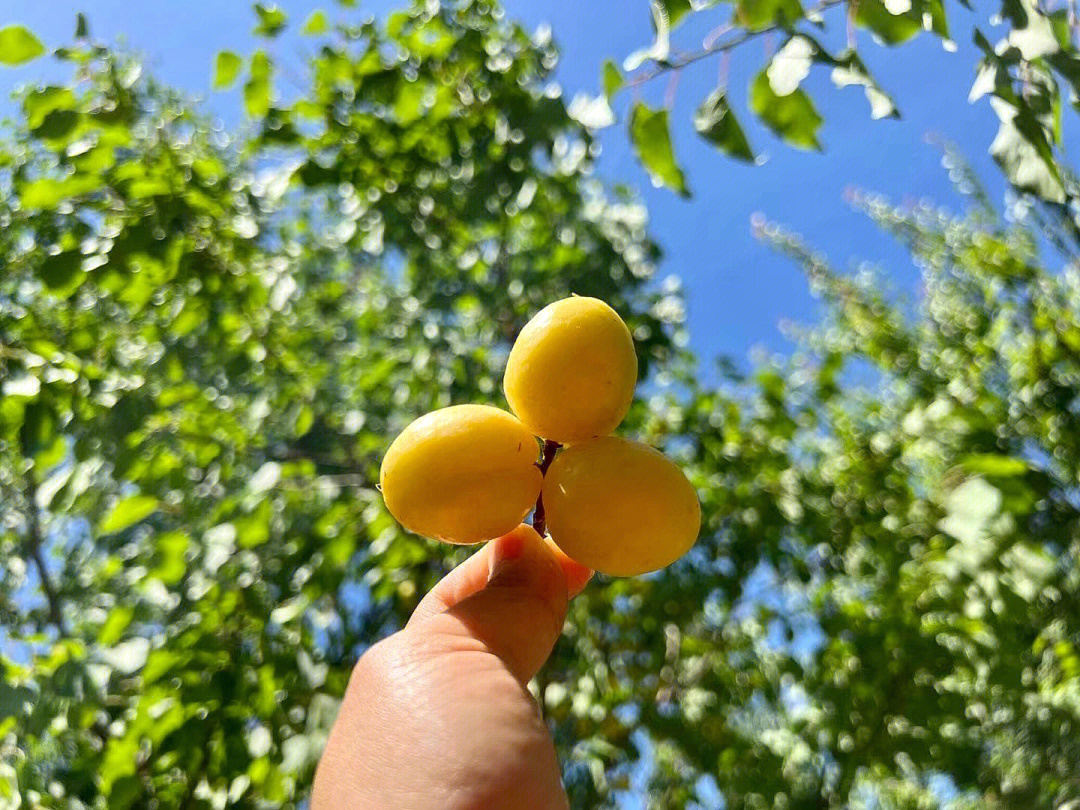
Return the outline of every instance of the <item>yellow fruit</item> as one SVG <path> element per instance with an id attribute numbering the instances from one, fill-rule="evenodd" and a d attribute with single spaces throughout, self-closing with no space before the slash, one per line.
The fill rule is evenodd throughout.
<path id="1" fill-rule="evenodd" d="M 544 478 L 543 502 L 552 539 L 567 555 L 585 566 L 614 576 L 631 576 L 660 569 L 680 558 L 695 543 L 700 527 L 700 507 L 694 487 L 674 463 L 649 446 L 610 435 L 569 447 L 558 455 Z"/>
<path id="2" fill-rule="evenodd" d="M 380 474 L 381 491 L 391 513 L 406 529 L 451 543 L 470 544 L 498 537 L 516 528 L 537 500 L 543 478 L 535 463 L 539 452 L 535 437 L 514 416 L 497 408 L 480 405 L 460 405 L 437 410 L 415 420 L 394 440 L 384 458 Z"/>
<path id="3" fill-rule="evenodd" d="M 630 406 L 637 377 L 637 359 L 631 334 L 617 313 L 603 301 L 586 297 L 572 297 L 552 303 L 539 312 L 522 330 L 509 355 L 504 380 L 504 390 L 511 408 L 523 423 L 538 436 L 563 443 L 572 443 L 611 433 L 622 420 Z"/>

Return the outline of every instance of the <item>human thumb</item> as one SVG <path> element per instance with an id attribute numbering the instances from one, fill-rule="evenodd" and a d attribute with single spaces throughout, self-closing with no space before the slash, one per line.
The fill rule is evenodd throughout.
<path id="1" fill-rule="evenodd" d="M 524 685 L 533 677 L 550 654 L 563 626 L 568 602 L 568 578 L 575 579 L 574 564 L 562 557 L 529 526 L 523 525 L 495 541 L 462 567 L 472 566 L 475 576 L 477 567 L 487 562 L 487 579 L 477 589 L 445 608 L 437 619 L 433 616 L 414 631 L 456 636 L 458 640 L 474 641 L 502 660 L 513 675 Z"/>

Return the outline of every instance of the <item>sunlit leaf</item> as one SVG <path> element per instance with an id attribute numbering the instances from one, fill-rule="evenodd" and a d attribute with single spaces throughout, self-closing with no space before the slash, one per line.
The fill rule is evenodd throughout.
<path id="1" fill-rule="evenodd" d="M 923 31 L 921 3 L 915 3 L 905 0 L 891 11 L 885 0 L 860 0 L 855 10 L 855 20 L 857 24 L 869 30 L 884 43 L 890 45 L 900 44 Z"/>
<path id="2" fill-rule="evenodd" d="M 19 195 L 23 207 L 33 209 L 46 209 L 53 208 L 62 201 L 89 193 L 100 188 L 102 184 L 102 177 L 88 174 L 76 174 L 61 180 L 46 178 L 33 181 L 23 186 Z"/>
<path id="3" fill-rule="evenodd" d="M 610 102 L 616 93 L 624 86 L 625 82 L 623 77 L 618 67 L 611 59 L 605 61 L 603 69 L 603 87 L 605 95 Z"/>
<path id="4" fill-rule="evenodd" d="M 22 25 L 14 24 L 0 28 L 0 64 L 9 65 L 18 65 L 33 60 L 45 52 L 44 46 L 36 36 L 29 29 Z"/>
<path id="5" fill-rule="evenodd" d="M 900 118 L 899 112 L 890 96 L 883 91 L 874 78 L 870 75 L 862 61 L 855 53 L 841 56 L 831 73 L 831 78 L 836 87 L 859 86 L 863 88 L 871 109 L 871 119 Z"/>
<path id="6" fill-rule="evenodd" d="M 821 150 L 821 145 L 817 137 L 817 132 L 822 123 L 822 119 L 808 95 L 800 88 L 784 96 L 776 96 L 766 72 L 761 72 L 752 84 L 750 98 L 750 107 L 773 132 L 792 145 L 804 148 Z"/>
<path id="7" fill-rule="evenodd" d="M 653 110 L 643 103 L 639 101 L 632 109 L 629 125 L 630 138 L 639 159 L 648 172 L 655 185 L 662 185 L 684 196 L 690 196 L 682 170 L 677 163 L 671 141 L 667 110 Z"/>
<path id="8" fill-rule="evenodd" d="M 762 30 L 775 24 L 790 26 L 803 17 L 804 13 L 799 0 L 739 0 L 736 4 L 735 16 L 740 26 L 752 31 Z"/>
<path id="9" fill-rule="evenodd" d="M 146 495 L 133 495 L 122 499 L 117 502 L 99 524 L 98 529 L 99 534 L 109 534 L 119 532 L 143 520 L 157 510 L 159 506 L 158 500 L 152 496 Z"/>
<path id="10" fill-rule="evenodd" d="M 268 112 L 271 104 L 272 86 L 271 78 L 273 67 L 271 60 L 263 51 L 257 51 L 251 58 L 249 69 L 249 77 L 243 89 L 245 108 L 249 116 L 256 118 L 264 117 Z"/>
<path id="11" fill-rule="evenodd" d="M 635 70 L 645 63 L 650 60 L 661 63 L 667 62 L 670 52 L 670 33 L 671 25 L 668 11 L 664 3 L 659 0 L 651 0 L 650 5 L 655 36 L 652 44 L 647 48 L 641 49 L 631 54 L 624 60 L 623 69 L 629 72 Z"/>
<path id="12" fill-rule="evenodd" d="M 715 89 L 705 100 L 696 112 L 694 120 L 695 129 L 704 138 L 730 156 L 749 162 L 755 161 L 755 155 L 730 105 L 723 89 Z"/>
<path id="13" fill-rule="evenodd" d="M 228 51 L 221 51 L 216 54 L 214 72 L 213 85 L 215 89 L 224 89 L 229 87 L 237 80 L 243 65 L 243 60 L 235 53 Z"/>
<path id="14" fill-rule="evenodd" d="M 594 97 L 582 93 L 575 96 L 568 108 L 568 115 L 589 129 L 602 129 L 615 123 L 615 116 L 606 97 L 602 95 Z"/>
<path id="15" fill-rule="evenodd" d="M 319 9 L 312 12 L 305 22 L 302 29 L 302 33 L 313 36 L 325 33 L 328 29 L 328 19 L 325 11 Z"/>
<path id="16" fill-rule="evenodd" d="M 134 609 L 130 606 L 118 605 L 110 611 L 106 620 L 98 634 L 98 643 L 104 646 L 111 646 L 120 640 L 124 632 L 130 624 L 134 615 Z"/>
<path id="17" fill-rule="evenodd" d="M 974 454 L 967 457 L 963 462 L 963 467 L 972 474 L 996 477 L 1010 477 L 1022 475 L 1028 471 L 1029 467 L 1028 463 L 1022 459 L 992 454 Z"/>
<path id="18" fill-rule="evenodd" d="M 254 9 L 259 21 L 253 32 L 257 35 L 270 38 L 275 37 L 287 26 L 287 16 L 277 4 L 255 3 Z"/>

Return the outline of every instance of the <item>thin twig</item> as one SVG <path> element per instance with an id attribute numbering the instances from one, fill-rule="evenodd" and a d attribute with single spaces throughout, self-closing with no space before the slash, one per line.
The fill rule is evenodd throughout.
<path id="1" fill-rule="evenodd" d="M 676 70 L 671 73 L 667 87 L 665 91 L 664 104 L 665 108 L 671 110 L 674 106 L 681 71 Z"/>
<path id="2" fill-rule="evenodd" d="M 545 440 L 543 448 L 542 458 L 537 464 L 542 474 L 545 475 L 561 445 L 557 442 L 550 440 Z M 534 510 L 532 523 L 535 530 L 542 538 L 546 532 L 545 511 L 541 494 L 538 496 Z"/>
<path id="3" fill-rule="evenodd" d="M 703 40 L 703 48 L 707 49 L 711 49 L 720 38 L 728 34 L 733 28 L 732 23 L 726 23 L 712 30 Z"/>

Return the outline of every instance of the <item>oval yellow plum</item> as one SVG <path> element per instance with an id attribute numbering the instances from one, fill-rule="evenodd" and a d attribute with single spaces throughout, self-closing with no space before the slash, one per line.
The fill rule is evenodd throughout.
<path id="1" fill-rule="evenodd" d="M 460 405 L 437 410 L 415 420 L 394 440 L 384 458 L 380 473 L 380 484 L 387 507 L 402 526 L 416 533 L 456 544 L 471 544 L 498 537 L 514 529 L 534 505 L 542 485 L 542 475 L 536 465 L 538 446 L 534 435 L 514 416 L 497 408 L 480 405 Z"/>
<path id="2" fill-rule="evenodd" d="M 700 528 L 700 506 L 695 489 L 676 464 L 648 445 L 609 435 L 568 447 L 557 456 L 545 476 L 542 493 L 549 531 L 555 543 L 569 556 L 585 566 L 615 576 L 632 576 L 663 568 L 685 554 L 696 541 Z"/>
<path id="3" fill-rule="evenodd" d="M 565 444 L 609 434 L 619 425 L 630 406 L 637 377 L 637 359 L 631 334 L 619 315 L 603 301 L 586 297 L 572 297 L 552 303 L 540 311 L 521 331 L 510 352 L 504 378 L 504 390 L 512 411 L 536 435 Z"/>

